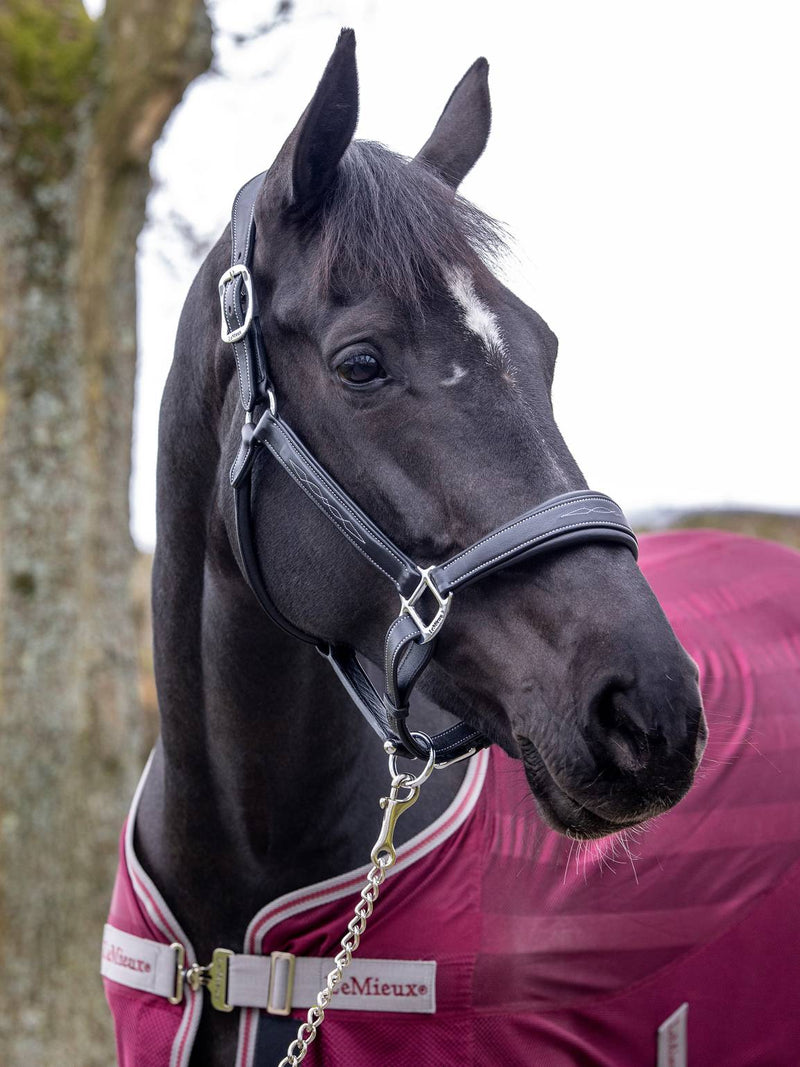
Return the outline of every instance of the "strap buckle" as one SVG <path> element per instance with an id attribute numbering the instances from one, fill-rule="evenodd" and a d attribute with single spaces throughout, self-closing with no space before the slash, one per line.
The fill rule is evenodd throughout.
<path id="1" fill-rule="evenodd" d="M 185 958 L 185 949 L 183 945 L 178 942 L 174 942 L 169 946 L 175 953 L 175 977 L 174 990 L 172 995 L 167 998 L 170 1004 L 181 1004 L 183 997 L 184 974 Z"/>
<path id="2" fill-rule="evenodd" d="M 296 963 L 296 957 L 292 953 L 280 951 L 273 951 L 270 955 L 270 974 L 266 1009 L 269 1014 L 281 1016 L 287 1016 L 291 1014 Z M 279 994 L 279 1003 L 275 1003 L 276 990 Z M 278 963 L 287 965 L 279 968 Z M 280 969 L 280 977 L 277 975 Z"/>
<path id="3" fill-rule="evenodd" d="M 252 279 L 248 268 L 243 264 L 235 264 L 220 276 L 218 286 L 221 315 L 221 338 L 223 342 L 234 344 L 241 340 L 247 333 L 252 322 L 254 305 Z M 227 321 L 225 311 L 225 287 L 241 275 L 247 296 L 247 305 L 245 309 L 245 319 L 243 325 L 227 331 Z"/>
<path id="4" fill-rule="evenodd" d="M 427 568 L 420 568 L 420 582 L 408 599 L 401 596 L 401 608 L 400 615 L 408 614 L 419 630 L 422 638 L 421 643 L 428 643 L 437 635 L 443 624 L 449 611 L 452 599 L 452 592 L 443 597 L 430 576 L 435 567 L 431 566 Z M 438 606 L 436 613 L 429 623 L 425 623 L 416 610 L 415 606 L 426 591 L 432 594 Z"/>

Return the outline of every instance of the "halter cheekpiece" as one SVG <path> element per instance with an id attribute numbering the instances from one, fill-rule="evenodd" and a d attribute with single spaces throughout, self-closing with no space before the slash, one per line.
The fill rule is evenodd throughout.
<path id="1" fill-rule="evenodd" d="M 549 499 L 495 530 L 440 565 L 420 568 L 386 536 L 323 468 L 279 415 L 277 398 L 270 379 L 259 322 L 258 305 L 250 271 L 256 237 L 255 206 L 266 172 L 253 177 L 236 195 L 231 220 L 231 266 L 219 280 L 223 340 L 233 346 L 245 419 L 241 445 L 229 474 L 235 501 L 236 533 L 242 571 L 262 608 L 285 632 L 314 645 L 326 657 L 358 709 L 394 753 L 426 760 L 430 752 L 426 739 L 410 730 L 408 721 L 410 691 L 432 657 L 436 639 L 450 611 L 455 591 L 522 559 L 589 542 L 615 542 L 625 545 L 636 557 L 638 549 L 636 538 L 619 506 L 606 495 L 584 489 Z M 398 590 L 401 610 L 385 635 L 385 692 L 379 695 L 350 646 L 331 646 L 297 628 L 279 612 L 267 592 L 255 548 L 252 512 L 252 468 L 258 453 L 269 453 L 337 529 Z M 430 738 L 437 767 L 464 758 L 490 743 L 478 730 L 461 721 Z M 264 412 L 254 421 L 258 408 Z"/>

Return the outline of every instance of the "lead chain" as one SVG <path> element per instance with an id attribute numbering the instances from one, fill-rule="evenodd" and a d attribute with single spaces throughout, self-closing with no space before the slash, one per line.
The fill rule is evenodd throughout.
<path id="1" fill-rule="evenodd" d="M 416 802 L 421 784 L 429 777 L 434 767 L 435 754 L 427 735 L 414 735 L 425 740 L 429 749 L 429 756 L 425 769 L 415 778 L 407 774 L 398 774 L 393 746 L 386 744 L 392 778 L 390 795 L 381 799 L 380 803 L 384 816 L 380 834 L 371 854 L 373 865 L 367 875 L 366 884 L 362 890 L 346 932 L 340 943 L 340 950 L 334 959 L 334 967 L 327 975 L 324 988 L 317 994 L 316 1003 L 310 1007 L 306 1019 L 299 1027 L 297 1037 L 292 1041 L 278 1067 L 297 1067 L 307 1055 L 308 1050 L 325 1018 L 325 1013 L 336 990 L 359 945 L 388 871 L 396 861 L 393 839 L 396 822 L 401 814 Z M 407 793 L 401 797 L 401 790 Z"/>
<path id="2" fill-rule="evenodd" d="M 347 932 L 341 941 L 341 949 L 334 960 L 335 967 L 327 974 L 325 987 L 317 994 L 316 1003 L 309 1009 L 306 1020 L 299 1027 L 297 1037 L 293 1040 L 278 1067 L 295 1067 L 303 1061 L 325 1017 L 325 1011 L 328 1006 L 337 986 L 342 979 L 345 968 L 351 963 L 353 955 L 358 947 L 389 867 L 394 863 L 394 857 L 386 856 L 383 862 L 374 864 L 367 875 L 367 883 L 362 890 L 353 917 L 348 925 Z"/>

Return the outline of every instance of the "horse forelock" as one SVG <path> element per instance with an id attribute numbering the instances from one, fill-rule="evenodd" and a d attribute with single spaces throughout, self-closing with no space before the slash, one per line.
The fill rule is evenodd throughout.
<path id="1" fill-rule="evenodd" d="M 493 266 L 507 249 L 506 238 L 502 225 L 456 193 L 422 163 L 399 155 L 372 141 L 353 141 L 340 162 L 337 178 L 319 215 L 319 239 L 318 280 L 325 292 L 341 292 L 382 290 L 407 305 L 416 306 L 437 286 L 446 285 L 454 269 L 472 273 Z"/>

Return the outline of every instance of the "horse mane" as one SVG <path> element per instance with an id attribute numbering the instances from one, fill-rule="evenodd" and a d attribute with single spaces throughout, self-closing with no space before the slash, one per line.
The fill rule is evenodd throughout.
<path id="1" fill-rule="evenodd" d="M 344 294 L 351 291 L 384 290 L 409 306 L 419 305 L 430 290 L 449 276 L 453 268 L 488 269 L 507 251 L 507 236 L 501 224 L 458 195 L 425 164 L 394 153 L 380 143 L 358 140 L 350 144 L 339 165 L 337 178 L 322 209 L 319 224 L 320 254 L 318 264 L 319 280 L 324 290 Z"/>

